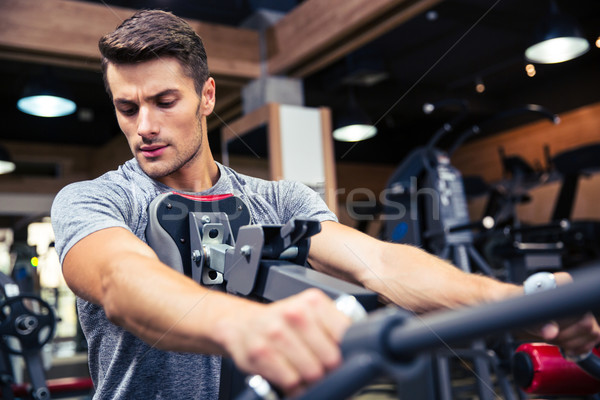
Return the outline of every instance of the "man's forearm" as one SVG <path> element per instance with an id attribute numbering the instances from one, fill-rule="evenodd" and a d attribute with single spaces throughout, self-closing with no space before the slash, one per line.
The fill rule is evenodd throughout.
<path id="1" fill-rule="evenodd" d="M 511 295 L 520 293 L 520 287 L 474 274 L 468 274 L 447 262 L 413 246 L 383 242 L 355 230 L 333 222 L 324 222 L 322 226 L 322 232 L 312 240 L 310 261 L 314 267 L 330 274 L 359 283 L 402 307 L 418 312 L 455 307 L 499 300 Z"/>
<path id="2" fill-rule="evenodd" d="M 123 266 L 114 268 L 115 274 L 103 285 L 107 287 L 102 305 L 110 321 L 121 326 L 151 345 L 164 350 L 215 354 L 224 354 L 224 350 L 218 340 L 218 335 L 214 327 L 219 320 L 231 317 L 227 313 L 253 306 L 250 302 L 203 287 L 190 279 L 154 260 L 142 259 L 135 256 L 118 260 Z M 135 264 L 144 266 L 142 270 L 135 271 Z"/>
<path id="3" fill-rule="evenodd" d="M 425 252 L 418 248 L 408 245 L 384 243 L 378 265 L 367 271 L 363 280 L 366 286 L 378 290 L 392 301 L 406 308 L 416 312 L 421 312 L 444 308 L 453 308 L 500 300 L 521 293 L 520 287 L 477 274 L 466 273 L 446 261 Z M 391 267 L 389 260 L 396 260 Z"/>
<path id="4" fill-rule="evenodd" d="M 162 263 L 150 248 L 123 228 L 109 228 L 94 233 L 83 239 L 72 247 L 67 254 L 63 263 L 63 273 L 68 284 L 78 296 L 102 306 L 108 318 L 153 346 L 169 350 L 208 353 L 222 353 L 223 349 L 218 340 L 218 335 L 212 328 L 218 319 L 227 318 L 232 311 L 254 306 L 250 302 L 207 289 Z"/>

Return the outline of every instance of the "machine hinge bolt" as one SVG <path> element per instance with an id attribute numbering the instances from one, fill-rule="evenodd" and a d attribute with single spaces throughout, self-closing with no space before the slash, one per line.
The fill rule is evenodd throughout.
<path id="1" fill-rule="evenodd" d="M 252 251 L 252 249 L 250 245 L 245 245 L 241 247 L 240 251 L 241 255 L 246 256 L 244 257 L 248 257 L 251 255 Z"/>
<path id="2" fill-rule="evenodd" d="M 202 257 L 201 252 L 198 250 L 194 250 L 192 254 L 192 260 L 197 263 L 201 261 Z"/>

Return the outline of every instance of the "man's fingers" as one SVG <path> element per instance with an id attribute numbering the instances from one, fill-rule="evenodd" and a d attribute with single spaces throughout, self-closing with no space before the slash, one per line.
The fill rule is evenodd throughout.
<path id="1" fill-rule="evenodd" d="M 546 324 L 537 330 L 537 334 L 545 341 L 556 345 L 560 347 L 567 356 L 577 356 L 588 353 L 600 342 L 600 328 L 593 314 L 588 313 L 581 317 L 562 320 L 558 323 L 554 321 Z"/>
<path id="2" fill-rule="evenodd" d="M 303 380 L 298 371 L 289 361 L 284 355 L 278 352 L 273 352 L 271 357 L 263 357 L 257 358 L 252 366 L 253 371 L 254 370 L 260 371 L 261 374 L 267 381 L 275 383 L 277 387 L 287 394 L 291 395 L 297 392 L 303 386 Z"/>
<path id="3" fill-rule="evenodd" d="M 552 341 L 556 339 L 560 332 L 560 328 L 557 322 L 553 321 L 552 321 L 540 327 L 540 336 L 546 341 Z"/>
<path id="4" fill-rule="evenodd" d="M 341 342 L 343 335 L 351 324 L 351 319 L 340 311 L 336 306 L 334 301 L 332 300 L 322 292 L 315 289 L 310 289 L 304 292 L 303 291 L 304 300 L 308 306 L 313 310 L 318 311 L 313 314 L 316 318 L 315 321 L 318 322 L 321 329 L 328 334 L 331 339 L 337 343 Z"/>
<path id="5" fill-rule="evenodd" d="M 287 327 L 284 321 L 276 315 L 266 314 L 267 319 L 263 320 L 262 333 L 253 336 L 244 343 L 240 354 L 244 357 L 237 361 L 239 367 L 252 374 L 257 373 L 280 389 L 288 395 L 296 394 L 305 384 L 306 377 L 302 374 L 309 374 L 322 369 L 318 361 L 302 342 L 302 340 Z"/>
<path id="6" fill-rule="evenodd" d="M 558 286 L 569 283 L 573 283 L 573 279 L 572 277 L 569 273 L 565 272 L 556 272 L 552 275 L 554 275 L 556 282 Z"/>
<path id="7" fill-rule="evenodd" d="M 284 311 L 284 318 L 286 325 L 283 332 L 270 335 L 273 344 L 281 354 L 285 356 L 287 360 L 297 372 L 301 381 L 309 383 L 317 380 L 323 376 L 326 369 L 321 359 L 317 347 L 324 353 L 335 353 L 336 344 L 313 325 L 315 325 L 314 319 L 300 313 L 293 309 Z M 314 343 L 318 340 L 321 343 Z"/>
<path id="8" fill-rule="evenodd" d="M 339 345 L 344 332 L 350 324 L 350 319 L 338 311 L 332 300 L 321 292 L 316 290 L 309 290 L 301 294 L 301 308 L 290 308 L 283 314 L 290 327 L 298 336 L 302 340 L 304 345 L 320 363 L 320 369 L 307 370 L 301 362 L 297 364 L 303 368 L 301 372 L 303 376 L 311 382 L 319 378 L 326 372 L 338 366 L 341 361 L 341 353 Z"/>
<path id="9" fill-rule="evenodd" d="M 556 345 L 562 348 L 566 355 L 578 355 L 589 352 L 594 346 L 600 342 L 600 327 L 592 314 L 588 313 L 583 316 L 574 318 L 566 318 L 559 321 L 552 321 L 532 330 L 545 341 Z M 572 276 L 565 272 L 558 272 L 553 274 L 555 280 L 557 285 L 565 285 L 573 282 Z"/>
<path id="10" fill-rule="evenodd" d="M 261 333 L 246 343 L 246 354 L 249 371 L 257 371 L 265 378 L 271 381 L 288 395 L 297 394 L 309 385 L 320 379 L 330 370 L 338 366 L 342 359 L 339 344 L 344 333 L 350 324 L 350 319 L 338 310 L 332 300 L 319 290 L 311 289 L 281 301 L 269 304 L 260 315 L 253 316 L 253 324 Z"/>

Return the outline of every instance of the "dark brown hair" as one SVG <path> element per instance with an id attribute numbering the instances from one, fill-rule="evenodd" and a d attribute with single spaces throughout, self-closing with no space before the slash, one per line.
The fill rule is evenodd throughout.
<path id="1" fill-rule="evenodd" d="M 201 39 L 187 22 L 169 12 L 157 10 L 141 10 L 120 24 L 115 31 L 102 37 L 99 42 L 99 47 L 102 57 L 101 63 L 105 87 L 108 93 L 112 97 L 106 74 L 108 63 L 119 64 L 132 64 L 156 59 L 166 56 L 174 57 L 179 61 L 186 75 L 194 80 L 195 89 L 200 97 L 202 89 L 209 75 L 206 52 Z"/>

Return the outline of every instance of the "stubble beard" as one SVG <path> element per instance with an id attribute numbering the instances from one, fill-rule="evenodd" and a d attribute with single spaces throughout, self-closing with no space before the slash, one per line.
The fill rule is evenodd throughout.
<path id="1" fill-rule="evenodd" d="M 196 111 L 196 125 L 195 129 L 198 134 L 196 142 L 188 144 L 184 142 L 183 147 L 178 148 L 174 159 L 171 162 L 161 161 L 144 160 L 146 163 L 138 162 L 142 169 L 150 178 L 155 179 L 163 178 L 189 166 L 193 160 L 200 156 L 203 143 L 203 131 L 199 109 L 199 105 Z M 144 156 L 139 155 L 140 158 Z"/>

